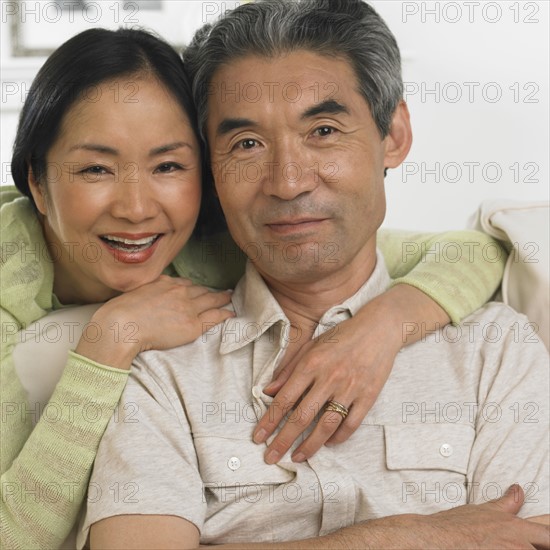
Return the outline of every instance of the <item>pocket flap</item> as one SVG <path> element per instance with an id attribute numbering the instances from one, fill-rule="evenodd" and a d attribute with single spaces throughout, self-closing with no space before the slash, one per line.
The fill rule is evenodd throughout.
<path id="1" fill-rule="evenodd" d="M 278 465 L 269 465 L 264 462 L 265 445 L 254 445 L 248 440 L 224 438 L 215 436 L 195 437 L 195 444 L 199 461 L 199 467 L 204 486 L 214 488 L 222 486 L 247 485 L 259 485 L 282 484 L 291 481 L 295 477 L 295 472 Z"/>
<path id="2" fill-rule="evenodd" d="M 475 435 L 475 430 L 469 424 L 416 424 L 388 425 L 384 426 L 386 449 L 386 462 L 388 470 L 409 469 L 431 469 L 452 470 L 462 474 L 466 474 L 471 450 Z"/>

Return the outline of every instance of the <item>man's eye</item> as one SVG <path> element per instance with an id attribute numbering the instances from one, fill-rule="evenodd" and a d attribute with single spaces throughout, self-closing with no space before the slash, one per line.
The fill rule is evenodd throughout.
<path id="1" fill-rule="evenodd" d="M 325 137 L 331 135 L 336 132 L 335 128 L 328 126 L 323 126 L 314 130 L 314 134 L 315 134 L 319 137 Z"/>
<path id="2" fill-rule="evenodd" d="M 183 169 L 183 167 L 179 164 L 172 162 L 166 162 L 168 163 L 163 163 L 157 167 L 156 172 L 165 173 L 169 173 Z"/>
<path id="3" fill-rule="evenodd" d="M 234 148 L 238 148 L 242 149 L 247 150 L 253 149 L 258 143 L 256 140 L 248 138 L 240 141 L 236 143 Z"/>

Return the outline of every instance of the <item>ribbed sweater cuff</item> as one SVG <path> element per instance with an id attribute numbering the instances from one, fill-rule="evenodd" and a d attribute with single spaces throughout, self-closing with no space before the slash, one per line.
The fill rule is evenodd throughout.
<path id="1" fill-rule="evenodd" d="M 458 324 L 463 318 L 474 310 L 477 306 L 464 300 L 461 304 L 456 296 L 449 295 L 449 287 L 448 283 L 441 283 L 433 279 L 426 280 L 426 275 L 415 276 L 413 271 L 406 276 L 393 280 L 390 287 L 400 284 L 407 284 L 416 288 L 424 293 L 439 305 L 447 314 L 453 324 Z"/>

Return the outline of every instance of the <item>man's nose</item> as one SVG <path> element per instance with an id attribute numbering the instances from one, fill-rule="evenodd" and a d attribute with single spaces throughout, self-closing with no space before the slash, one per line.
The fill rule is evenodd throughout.
<path id="1" fill-rule="evenodd" d="M 263 190 L 266 195 L 274 196 L 283 200 L 292 200 L 304 193 L 311 192 L 317 187 L 319 182 L 317 173 L 314 169 L 314 162 L 305 146 L 295 141 L 281 141 L 273 145 L 269 161 L 264 163 Z"/>

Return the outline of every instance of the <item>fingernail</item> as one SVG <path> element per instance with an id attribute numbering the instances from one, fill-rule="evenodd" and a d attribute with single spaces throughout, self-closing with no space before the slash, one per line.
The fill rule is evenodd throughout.
<path id="1" fill-rule="evenodd" d="M 272 397 L 277 390 L 277 384 L 273 382 L 264 387 L 263 392 L 268 395 Z"/>
<path id="2" fill-rule="evenodd" d="M 258 444 L 264 442 L 267 437 L 267 433 L 265 429 L 262 428 L 255 432 L 253 436 L 253 441 Z"/>
<path id="3" fill-rule="evenodd" d="M 280 458 L 279 453 L 275 450 L 271 450 L 266 454 L 265 458 L 265 462 L 268 464 L 272 464 L 276 463 L 279 459 Z"/>
<path id="4" fill-rule="evenodd" d="M 298 463 L 304 462 L 306 460 L 306 456 L 301 452 L 298 452 L 292 456 L 292 461 Z"/>

